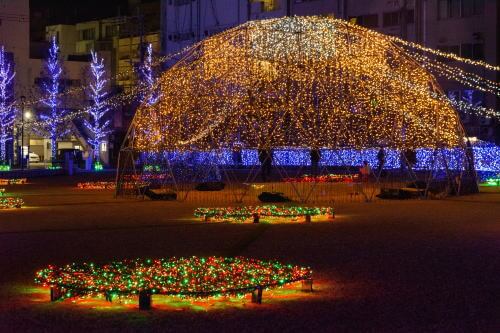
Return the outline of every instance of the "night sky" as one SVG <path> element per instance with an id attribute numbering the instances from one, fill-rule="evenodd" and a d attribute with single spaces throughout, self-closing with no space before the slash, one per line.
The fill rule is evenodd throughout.
<path id="1" fill-rule="evenodd" d="M 42 12 L 49 20 L 51 24 L 56 24 L 63 20 L 68 24 L 77 22 L 114 16 L 121 12 L 122 15 L 127 13 L 128 7 L 128 0 L 62 0 L 31 0 L 30 5 L 33 12 Z"/>
<path id="2" fill-rule="evenodd" d="M 30 39 L 33 41 L 43 41 L 45 38 L 45 26 L 56 24 L 74 24 L 80 22 L 106 18 L 121 15 L 127 15 L 129 10 L 128 3 L 134 1 L 120 0 L 30 0 Z"/>

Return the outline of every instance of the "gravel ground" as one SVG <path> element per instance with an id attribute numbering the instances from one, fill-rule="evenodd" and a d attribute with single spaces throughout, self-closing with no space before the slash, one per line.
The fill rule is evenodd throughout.
<path id="1" fill-rule="evenodd" d="M 27 204 L 26 209 L 0 211 L 0 332 L 41 331 L 156 331 L 189 332 L 205 331 L 244 332 L 267 331 L 290 332 L 303 331 L 327 332 L 338 331 L 401 332 L 500 332 L 500 192 L 489 189 L 489 193 L 441 201 L 421 200 L 345 204 L 337 207 L 337 217 L 334 223 L 237 225 L 221 223 L 203 223 L 191 217 L 194 206 L 190 204 L 113 199 L 112 191 L 81 191 L 74 188 L 77 178 L 56 177 L 52 179 L 37 179 L 31 184 L 8 187 L 8 191 L 23 195 Z M 263 259 L 275 258 L 287 262 L 311 266 L 314 270 L 315 292 L 309 295 L 292 289 L 275 292 L 265 292 L 263 305 L 250 304 L 249 299 L 212 301 L 192 304 L 170 299 L 153 300 L 155 307 L 152 311 L 140 312 L 132 305 L 115 304 L 111 306 L 99 300 L 49 303 L 47 291 L 32 284 L 35 270 L 51 263 L 58 264 L 86 260 L 98 262 L 134 257 L 167 257 L 174 256 L 204 255 L 241 255 Z"/>

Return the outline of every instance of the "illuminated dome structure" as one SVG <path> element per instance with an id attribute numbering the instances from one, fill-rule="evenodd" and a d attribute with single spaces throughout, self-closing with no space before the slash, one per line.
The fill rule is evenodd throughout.
<path id="1" fill-rule="evenodd" d="M 186 150 L 208 150 L 229 147 L 237 140 L 247 147 L 345 147 L 366 148 L 383 144 L 394 148 L 453 147 L 462 143 L 463 130 L 456 112 L 442 93 L 431 75 L 400 48 L 387 39 L 374 37 L 343 21 L 324 17 L 289 17 L 251 22 L 209 38 L 187 50 L 184 57 L 172 68 L 164 73 L 158 82 L 159 102 L 150 106 L 147 102 L 141 106 L 134 121 L 134 148 L 141 151 Z"/>
<path id="2" fill-rule="evenodd" d="M 464 131 L 457 113 L 432 76 L 416 59 L 386 36 L 378 34 L 344 21 L 327 17 L 287 17 L 249 22 L 206 39 L 184 51 L 180 60 L 160 77 L 156 86 L 138 109 L 124 147 L 126 151 L 138 154 L 197 152 L 213 152 L 232 149 L 236 144 L 247 149 L 277 149 L 285 147 L 295 149 L 377 149 L 381 147 L 398 150 L 463 148 L 464 144 Z"/>

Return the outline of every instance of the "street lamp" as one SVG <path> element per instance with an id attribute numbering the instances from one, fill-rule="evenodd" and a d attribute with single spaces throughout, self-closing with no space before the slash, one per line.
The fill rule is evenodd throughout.
<path id="1" fill-rule="evenodd" d="M 20 96 L 21 104 L 21 120 L 22 125 L 21 136 L 21 143 L 20 156 L 20 160 L 21 170 L 24 170 L 24 128 L 25 112 L 24 110 L 26 97 L 23 95 L 24 96 Z"/>
<path id="2" fill-rule="evenodd" d="M 27 141 L 27 145 L 26 158 L 27 158 L 26 162 L 27 162 L 26 166 L 29 167 L 29 162 L 30 144 L 30 135 L 31 131 L 30 131 L 28 126 Z M 28 122 L 28 124 L 29 125 L 29 122 L 32 116 L 32 114 L 30 110 L 29 109 L 23 113 L 23 117 L 26 122 Z"/>

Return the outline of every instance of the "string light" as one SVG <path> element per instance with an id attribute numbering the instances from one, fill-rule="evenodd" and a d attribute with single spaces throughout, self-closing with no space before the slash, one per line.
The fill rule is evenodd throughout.
<path id="1" fill-rule="evenodd" d="M 7 161 L 7 148 L 6 143 L 12 139 L 12 127 L 14 122 L 16 110 L 12 103 L 13 91 L 13 80 L 16 74 L 12 67 L 13 67 L 6 57 L 4 46 L 0 46 L 0 166 L 3 167 Z"/>
<path id="2" fill-rule="evenodd" d="M 298 217 L 311 216 L 334 216 L 334 209 L 330 207 L 320 207 L 284 206 L 280 207 L 272 205 L 267 205 L 265 206 L 250 206 L 236 207 L 214 208 L 197 208 L 194 213 L 195 217 L 206 219 L 212 219 L 218 221 L 235 221 L 242 222 L 254 216 L 265 217 L 286 218 L 290 218 L 294 219 Z"/>
<path id="3" fill-rule="evenodd" d="M 372 166 L 378 165 L 378 148 L 371 148 L 367 149 L 321 149 L 321 159 L 319 163 L 322 166 L 361 166 L 365 159 Z M 144 159 L 168 160 L 201 165 L 213 164 L 223 166 L 233 166 L 232 151 L 229 149 L 222 149 L 217 151 L 189 153 L 182 154 L 177 152 L 152 154 L 147 157 L 143 155 Z M 480 171 L 487 171 L 500 172 L 500 147 L 490 144 L 483 144 L 473 147 L 475 170 Z M 310 149 L 284 148 L 273 149 L 273 164 L 281 166 L 310 166 Z M 417 162 L 414 168 L 418 170 L 433 168 L 437 170 L 445 168 L 441 160 L 435 161 L 435 149 L 416 149 Z M 451 164 L 447 166 L 452 169 L 460 169 L 461 159 L 464 153 L 463 149 L 444 149 L 439 151 Z M 396 149 L 385 149 L 385 156 L 384 169 L 397 169 L 401 167 L 401 151 Z M 242 166 L 249 167 L 260 165 L 257 150 L 242 149 Z M 158 165 L 156 168 L 144 168 L 145 173 L 141 177 L 145 179 L 158 178 L 163 179 L 164 174 L 151 174 L 151 172 L 163 172 Z"/>
<path id="4" fill-rule="evenodd" d="M 500 66 L 495 66 L 487 63 L 481 60 L 474 60 L 466 58 L 461 57 L 453 53 L 449 53 L 443 52 L 439 50 L 434 49 L 423 46 L 417 43 L 401 39 L 395 36 L 385 35 L 373 30 L 368 29 L 359 25 L 354 24 L 349 22 L 344 22 L 348 25 L 353 29 L 356 29 L 364 33 L 369 34 L 376 38 L 382 37 L 387 39 L 399 45 L 402 45 L 413 49 L 417 49 L 424 52 L 429 53 L 459 62 L 462 62 L 471 65 L 482 67 L 494 71 L 500 71 Z"/>
<path id="5" fill-rule="evenodd" d="M 79 189 L 90 190 L 96 190 L 111 189 L 115 189 L 116 185 L 115 182 L 107 182 L 102 181 L 98 182 L 81 182 L 77 184 L 77 188 Z"/>
<path id="6" fill-rule="evenodd" d="M 95 160 L 99 163 L 100 157 L 100 145 L 105 137 L 111 132 L 109 126 L 111 121 L 108 119 L 104 121 L 104 118 L 110 109 L 104 102 L 107 95 L 106 88 L 107 80 L 105 77 L 105 72 L 106 74 L 103 57 L 99 59 L 96 51 L 91 51 L 92 61 L 90 65 L 92 76 L 92 82 L 90 85 L 90 97 L 92 98 L 93 104 L 88 113 L 91 119 L 89 122 L 86 118 L 84 122 L 85 127 L 90 131 L 91 135 L 88 139 L 89 144 L 93 147 L 93 155 Z"/>
<path id="7" fill-rule="evenodd" d="M 296 182 L 300 183 L 304 182 L 327 183 L 350 183 L 359 181 L 359 174 L 331 174 L 316 176 L 308 175 L 306 174 L 299 177 L 289 177 L 283 178 L 283 182 Z"/>
<path id="8" fill-rule="evenodd" d="M 26 178 L 13 178 L 11 179 L 0 179 L 0 185 L 13 185 L 26 184 L 27 180 Z"/>
<path id="9" fill-rule="evenodd" d="M 277 261 L 263 261 L 240 257 L 231 258 L 215 257 L 192 257 L 186 258 L 125 260 L 102 265 L 91 263 L 70 264 L 62 267 L 50 266 L 36 273 L 35 282 L 44 286 L 57 287 L 64 291 L 63 298 L 90 296 L 105 294 L 109 300 L 113 295 L 122 296 L 129 296 L 137 294 L 142 291 L 147 291 L 152 294 L 171 295 L 180 297 L 199 298 L 240 295 L 251 292 L 258 286 L 264 288 L 271 288 L 311 278 L 312 272 L 310 268 L 281 263 Z"/>
<path id="10" fill-rule="evenodd" d="M 154 61 L 152 62 L 152 66 L 156 67 L 166 62 L 179 57 L 184 53 L 185 53 L 188 48 L 188 46 L 175 53 L 169 54 L 164 56 L 156 57 Z M 75 95 L 83 93 L 90 88 L 88 85 L 81 85 L 81 86 L 69 88 L 64 91 L 56 95 L 60 98 L 66 97 L 70 95 Z M 112 77 L 113 81 L 118 81 L 123 78 L 127 77 L 131 75 L 135 75 L 135 69 L 132 68 L 128 70 L 122 71 L 118 73 Z M 38 98 L 34 96 L 33 98 L 26 100 L 24 105 L 33 107 L 37 105 L 46 101 L 46 98 L 42 97 Z M 123 93 L 119 95 L 130 95 L 127 94 Z M 131 99 L 130 96 L 127 98 Z"/>
<path id="11" fill-rule="evenodd" d="M 143 65 L 141 69 L 142 83 L 148 91 L 151 91 L 154 87 L 156 80 L 154 73 L 153 64 L 153 52 L 152 43 L 147 43 L 146 53 Z M 160 96 L 157 92 L 153 92 L 149 98 L 145 101 L 150 105 L 154 105 L 158 100 Z"/>
<path id="12" fill-rule="evenodd" d="M 21 208 L 24 203 L 23 199 L 16 197 L 7 197 L 1 196 L 0 199 L 0 209 L 4 209 Z"/>
<path id="13" fill-rule="evenodd" d="M 48 114 L 40 114 L 40 118 L 42 121 L 42 126 L 34 128 L 46 133 L 49 135 L 51 142 L 51 153 L 52 159 L 55 159 L 57 154 L 57 140 L 68 134 L 70 130 L 68 128 L 66 119 L 67 111 L 61 107 L 61 100 L 59 95 L 60 85 L 60 79 L 62 75 L 62 67 L 59 58 L 59 46 L 56 41 L 56 37 L 52 36 L 50 45 L 48 58 L 46 60 L 45 64 L 48 77 L 48 82 L 43 82 L 42 87 L 43 91 L 48 97 L 42 101 L 49 109 Z"/>
<path id="14" fill-rule="evenodd" d="M 183 58 L 161 76 L 157 84 L 162 96 L 156 105 L 150 106 L 145 103 L 138 109 L 134 122 L 133 148 L 142 152 L 212 150 L 231 148 L 237 137 L 245 148 L 286 147 L 351 147 L 357 149 L 383 145 L 399 149 L 454 147 L 462 145 L 463 131 L 458 115 L 445 95 L 439 90 L 432 75 L 388 39 L 360 31 L 343 21 L 320 17 L 289 17 L 249 22 L 226 33 L 211 37 L 191 48 Z M 401 85 L 400 79 L 422 89 L 413 90 Z"/>

